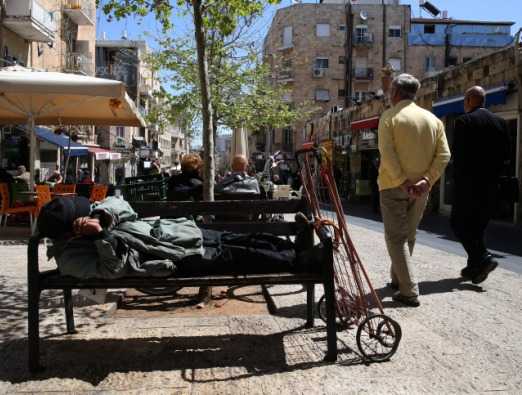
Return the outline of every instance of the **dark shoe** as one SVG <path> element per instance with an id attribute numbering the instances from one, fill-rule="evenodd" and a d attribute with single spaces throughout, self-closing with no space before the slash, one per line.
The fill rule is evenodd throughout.
<path id="1" fill-rule="evenodd" d="M 474 276 L 473 275 L 472 282 L 474 284 L 479 284 L 485 281 L 490 273 L 494 270 L 495 270 L 498 265 L 498 262 L 491 257 L 488 257 L 478 269 Z"/>
<path id="2" fill-rule="evenodd" d="M 395 301 L 411 307 L 419 307 L 420 303 L 417 297 L 415 296 L 408 297 L 403 295 L 399 293 L 397 293 L 392 296 L 392 299 Z"/>
<path id="3" fill-rule="evenodd" d="M 466 279 L 467 280 L 471 280 L 473 276 L 473 269 L 469 266 L 467 266 L 463 268 L 460 273 L 462 278 Z"/>
<path id="4" fill-rule="evenodd" d="M 392 290 L 397 291 L 399 290 L 399 285 L 393 282 L 389 282 L 388 284 L 387 282 L 387 287 L 391 288 Z"/>

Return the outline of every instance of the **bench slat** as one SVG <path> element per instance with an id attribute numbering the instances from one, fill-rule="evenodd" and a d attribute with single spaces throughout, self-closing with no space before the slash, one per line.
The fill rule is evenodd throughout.
<path id="1" fill-rule="evenodd" d="M 297 232 L 297 226 L 295 222 L 275 222 L 271 223 L 253 222 L 216 222 L 208 224 L 198 223 L 198 226 L 205 229 L 222 230 L 229 231 L 235 233 L 268 233 L 280 236 L 294 236 Z"/>
<path id="2" fill-rule="evenodd" d="M 134 278 L 128 277 L 116 279 L 93 279 L 85 280 L 54 274 L 46 275 L 42 273 L 40 285 L 42 289 L 68 289 L 119 288 L 137 288 L 171 286 L 207 286 L 246 285 L 271 284 L 297 284 L 309 282 L 320 283 L 324 280 L 321 274 L 317 273 L 280 273 L 258 274 L 224 275 L 219 275 L 192 277 L 146 278 Z"/>
<path id="3" fill-rule="evenodd" d="M 160 216 L 164 218 L 171 218 L 195 215 L 224 215 L 233 213 L 234 215 L 249 214 L 274 214 L 295 213 L 301 211 L 306 211 L 306 204 L 304 200 L 296 199 L 291 199 L 287 200 L 248 200 L 226 201 L 199 202 L 185 201 L 176 202 L 170 201 L 144 202 L 129 202 L 140 217 L 149 217 Z"/>

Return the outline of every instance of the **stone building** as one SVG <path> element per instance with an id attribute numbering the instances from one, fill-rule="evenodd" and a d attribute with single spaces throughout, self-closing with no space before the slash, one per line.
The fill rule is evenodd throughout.
<path id="1" fill-rule="evenodd" d="M 497 50 L 508 45 L 512 42 L 511 27 L 514 22 L 498 22 L 463 20 L 446 18 L 441 19 L 411 18 L 411 31 L 408 38 L 409 49 L 407 55 L 408 65 L 407 69 L 409 73 L 418 76 L 425 76 L 447 67 L 467 62 L 478 57 Z"/>
<path id="2" fill-rule="evenodd" d="M 487 90 L 486 104 L 489 109 L 507 121 L 512 142 L 509 175 L 517 177 L 521 182 L 522 168 L 522 47 L 519 33 L 511 45 L 460 64 L 443 69 L 422 80 L 422 86 L 417 95 L 417 104 L 431 111 L 444 122 L 449 143 L 452 144 L 454 121 L 463 111 L 463 94 L 468 87 L 479 84 Z M 317 140 L 335 140 L 335 162 L 342 172 L 343 176 L 339 182 L 346 187 L 341 189 L 344 197 L 367 200 L 371 197 L 371 171 L 372 159 L 377 156 L 377 130 L 380 116 L 389 106 L 388 98 L 384 96 L 363 103 L 343 111 L 318 118 L 308 124 L 306 128 L 309 132 L 314 129 Z M 445 173 L 433 189 L 430 204 L 432 210 L 437 210 L 444 214 L 449 214 L 451 206 L 451 197 L 453 185 L 452 172 L 452 162 L 450 162 Z M 496 214 L 496 219 L 509 222 L 520 222 L 522 218 L 522 207 L 520 203 L 513 205 L 501 201 Z"/>
<path id="3" fill-rule="evenodd" d="M 49 71 L 66 72 L 94 76 L 94 57 L 96 26 L 95 12 L 96 0 L 0 0 L 0 67 L 17 65 Z M 11 168 L 18 164 L 24 164 L 28 167 L 28 149 L 24 148 L 27 143 L 26 131 L 16 125 L 2 128 L 1 166 L 5 168 Z M 39 138 L 38 142 L 36 167 L 39 171 L 41 179 L 60 162 L 60 148 Z M 93 127 L 86 126 L 70 128 L 69 132 L 77 136 L 79 142 L 87 145 L 97 143 Z M 85 167 L 90 161 L 86 157 Z"/>
<path id="4" fill-rule="evenodd" d="M 151 107 L 157 103 L 156 92 L 160 90 L 159 82 L 154 73 L 146 62 L 148 48 L 145 41 L 122 39 L 116 40 L 96 40 L 96 77 L 115 79 L 125 83 L 129 97 L 133 100 L 142 116 L 146 117 Z M 103 177 L 106 182 L 123 182 L 124 178 L 146 173 L 151 161 L 158 157 L 158 139 L 160 132 L 153 124 L 146 127 L 130 127 L 118 126 L 96 127 L 100 146 L 121 155 L 112 155 L 116 159 L 109 161 L 103 161 L 99 166 Z"/>
<path id="5" fill-rule="evenodd" d="M 449 66 L 463 63 L 496 50 L 511 43 L 511 22 L 488 22 L 453 20 L 448 18 L 446 12 L 442 19 L 412 18 L 410 6 L 401 4 L 400 0 L 359 0 L 351 5 L 343 0 L 324 0 L 317 4 L 295 4 L 278 10 L 273 20 L 264 42 L 264 56 L 271 68 L 274 83 L 284 84 L 292 93 L 285 99 L 296 104 L 307 100 L 312 101 L 319 107 L 318 115 L 337 111 L 347 105 L 346 93 L 350 89 L 352 93 L 352 103 L 356 105 L 382 96 L 381 81 L 383 67 L 391 68 L 395 73 L 408 72 L 422 78 Z M 274 131 L 271 143 L 272 150 L 290 151 L 302 143 L 306 133 L 304 126 L 307 120 L 302 120 L 294 125 Z M 260 136 L 258 147 L 263 146 L 265 136 Z"/>
<path id="6" fill-rule="evenodd" d="M 405 67 L 407 43 L 410 15 L 410 8 L 406 5 L 400 5 L 398 0 L 387 0 L 383 1 L 365 0 L 359 1 L 351 7 L 351 19 L 349 8 L 345 6 L 344 1 L 325 0 L 318 4 L 296 4 L 278 10 L 273 20 L 264 42 L 264 55 L 273 72 L 272 76 L 275 83 L 285 84 L 292 92 L 286 99 L 292 103 L 314 102 L 321 113 L 345 107 L 346 97 L 348 88 L 347 79 L 352 74 L 352 93 L 354 101 L 360 101 L 376 95 L 380 86 L 380 70 L 389 62 L 398 72 Z M 304 122 L 278 130 L 273 134 L 272 149 L 292 152 L 294 147 L 300 145 L 304 138 Z M 347 44 L 348 27 L 352 21 L 353 48 L 350 55 Z M 352 70 L 347 66 L 351 57 Z"/>

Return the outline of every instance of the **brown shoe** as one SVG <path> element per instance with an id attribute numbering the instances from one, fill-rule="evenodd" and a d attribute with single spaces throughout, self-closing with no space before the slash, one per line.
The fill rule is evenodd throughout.
<path id="1" fill-rule="evenodd" d="M 405 296 L 399 293 L 397 293 L 392 296 L 392 299 L 395 301 L 411 307 L 419 307 L 420 303 L 417 296 L 410 296 L 412 297 Z"/>

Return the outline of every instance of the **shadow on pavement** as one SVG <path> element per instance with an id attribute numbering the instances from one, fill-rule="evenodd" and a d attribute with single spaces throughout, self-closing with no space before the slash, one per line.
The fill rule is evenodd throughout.
<path id="1" fill-rule="evenodd" d="M 179 371 L 184 380 L 190 382 L 202 382 L 231 381 L 254 376 L 307 369 L 326 364 L 322 359 L 326 350 L 324 327 L 298 331 L 296 330 L 265 335 L 242 334 L 203 336 L 152 337 L 124 339 L 100 339 L 80 340 L 65 336 L 60 340 L 54 338 L 43 340 L 41 362 L 47 368 L 42 372 L 31 377 L 27 369 L 25 356 L 27 352 L 27 343 L 23 340 L 9 341 L 0 367 L 0 381 L 18 383 L 30 380 L 43 380 L 51 378 L 67 378 L 81 380 L 96 386 L 112 373 L 167 371 Z M 338 364 L 349 365 L 364 363 L 360 357 L 344 344 L 339 344 L 341 355 Z"/>
<path id="2" fill-rule="evenodd" d="M 475 292 L 480 293 L 486 292 L 482 287 L 465 281 L 467 281 L 460 277 L 456 278 L 443 279 L 435 281 L 425 281 L 418 283 L 419 287 L 420 295 L 424 295 L 442 293 L 446 293 L 458 291 L 471 291 Z"/>

